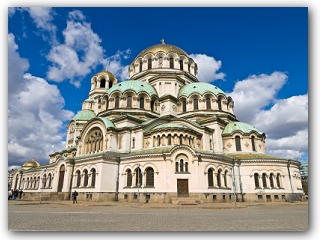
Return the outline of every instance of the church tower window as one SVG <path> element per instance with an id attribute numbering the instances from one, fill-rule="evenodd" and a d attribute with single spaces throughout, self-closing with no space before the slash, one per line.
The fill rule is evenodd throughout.
<path id="1" fill-rule="evenodd" d="M 152 59 L 150 57 L 148 60 L 148 69 L 151 69 L 152 67 Z"/>
<path id="2" fill-rule="evenodd" d="M 106 80 L 105 79 L 101 79 L 100 84 L 100 88 L 105 88 L 106 82 Z"/>
<path id="3" fill-rule="evenodd" d="M 238 136 L 236 136 L 235 139 L 236 151 L 241 151 L 241 144 L 240 137 Z"/>
<path id="4" fill-rule="evenodd" d="M 253 136 L 251 137 L 252 151 L 256 151 L 255 146 L 255 137 Z"/>
<path id="5" fill-rule="evenodd" d="M 181 60 L 179 61 L 180 69 L 181 70 L 183 70 L 183 60 Z"/>
<path id="6" fill-rule="evenodd" d="M 194 110 L 198 110 L 198 100 L 196 97 L 194 100 Z"/>
<path id="7" fill-rule="evenodd" d="M 128 96 L 127 99 L 127 107 L 130 107 L 131 109 L 132 105 L 132 96 Z"/>
<path id="8" fill-rule="evenodd" d="M 169 60 L 170 68 L 173 69 L 174 67 L 174 62 L 172 56 Z"/>
<path id="9" fill-rule="evenodd" d="M 184 99 L 182 102 L 182 112 L 185 113 L 186 111 L 186 102 Z"/>
<path id="10" fill-rule="evenodd" d="M 119 108 L 119 96 L 116 96 L 115 99 L 115 108 Z"/>
<path id="11" fill-rule="evenodd" d="M 139 64 L 139 72 L 142 72 L 142 63 L 143 65 L 142 60 Z"/>
<path id="12" fill-rule="evenodd" d="M 144 109 L 144 98 L 142 97 L 141 96 L 139 101 L 140 103 L 140 108 L 143 109 Z"/>
<path id="13" fill-rule="evenodd" d="M 206 107 L 207 109 L 211 109 L 211 102 L 209 97 L 207 97 L 206 100 Z"/>

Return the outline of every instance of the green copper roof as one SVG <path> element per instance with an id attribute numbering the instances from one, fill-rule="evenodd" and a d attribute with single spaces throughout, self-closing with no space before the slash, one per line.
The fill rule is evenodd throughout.
<path id="1" fill-rule="evenodd" d="M 211 84 L 202 82 L 199 82 L 195 83 L 191 83 L 184 86 L 180 89 L 178 96 L 178 98 L 182 96 L 188 97 L 189 96 L 194 93 L 198 93 L 201 95 L 203 95 L 205 93 L 212 93 L 216 95 L 217 95 L 220 93 L 226 96 L 226 95 L 222 90 L 215 86 Z"/>
<path id="2" fill-rule="evenodd" d="M 84 100 L 84 102 L 94 102 L 94 100 L 92 99 L 87 98 L 89 99 Z"/>
<path id="3" fill-rule="evenodd" d="M 128 80 L 119 83 L 115 85 L 108 90 L 107 89 L 107 94 L 110 94 L 115 91 L 119 91 L 122 93 L 128 90 L 132 90 L 137 93 L 141 92 L 145 92 L 151 96 L 154 95 L 158 95 L 156 89 L 152 86 L 149 84 L 145 82 L 134 80 Z"/>
<path id="4" fill-rule="evenodd" d="M 95 113 L 89 110 L 82 110 L 80 111 L 74 116 L 72 120 L 76 121 L 77 120 L 83 121 L 87 121 L 95 117 L 96 116 Z"/>
<path id="5" fill-rule="evenodd" d="M 106 127 L 107 128 L 111 128 L 109 127 L 115 128 L 115 126 L 109 119 L 101 117 L 97 117 L 96 119 L 99 119 L 103 121 Z"/>
<path id="6" fill-rule="evenodd" d="M 259 131 L 254 127 L 246 123 L 242 122 L 229 122 L 224 129 L 224 130 L 222 134 L 230 134 L 234 132 L 235 131 L 240 131 L 244 133 L 250 133 L 251 131 L 255 131 L 260 134 L 264 134 L 263 133 Z"/>

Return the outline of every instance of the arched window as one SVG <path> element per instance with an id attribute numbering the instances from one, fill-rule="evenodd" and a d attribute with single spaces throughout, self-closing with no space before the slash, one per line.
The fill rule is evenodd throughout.
<path id="1" fill-rule="evenodd" d="M 180 161 L 180 172 L 185 172 L 183 171 L 184 163 L 183 159 L 182 158 Z"/>
<path id="2" fill-rule="evenodd" d="M 190 64 L 188 64 L 188 72 L 190 72 Z"/>
<path id="3" fill-rule="evenodd" d="M 133 138 L 132 141 L 132 148 L 135 148 L 135 138 Z"/>
<path id="4" fill-rule="evenodd" d="M 267 173 L 263 173 L 262 176 L 262 178 L 263 188 L 267 188 L 266 174 Z"/>
<path id="5" fill-rule="evenodd" d="M 142 176 L 141 169 L 139 168 L 137 168 L 135 172 L 136 176 L 136 186 L 138 186 L 138 183 L 140 187 L 142 184 Z"/>
<path id="6" fill-rule="evenodd" d="M 45 174 L 44 173 L 43 180 L 43 188 L 46 188 L 47 179 L 47 175 Z"/>
<path id="7" fill-rule="evenodd" d="M 142 60 L 139 64 L 139 72 L 142 72 Z"/>
<path id="8" fill-rule="evenodd" d="M 150 104 L 151 108 L 151 111 L 154 112 L 154 101 L 152 100 Z"/>
<path id="9" fill-rule="evenodd" d="M 130 107 L 131 109 L 132 105 L 132 96 L 128 96 L 127 99 L 127 107 Z"/>
<path id="10" fill-rule="evenodd" d="M 183 135 L 180 135 L 179 138 L 179 144 L 182 145 L 183 143 Z"/>
<path id="11" fill-rule="evenodd" d="M 188 172 L 188 162 L 185 162 L 185 172 Z"/>
<path id="12" fill-rule="evenodd" d="M 132 173 L 130 169 L 128 169 L 127 172 L 127 186 L 131 186 L 132 184 Z"/>
<path id="13" fill-rule="evenodd" d="M 253 136 L 251 137 L 252 151 L 256 151 L 255 146 L 255 137 Z"/>
<path id="14" fill-rule="evenodd" d="M 108 98 L 104 99 L 106 100 L 106 110 L 108 110 L 109 106 L 109 102 Z"/>
<path id="15" fill-rule="evenodd" d="M 217 103 L 218 101 L 218 108 L 221 112 L 222 108 L 221 103 L 221 98 L 218 98 Z"/>
<path id="16" fill-rule="evenodd" d="M 88 186 L 88 172 L 85 168 L 84 173 L 84 186 Z"/>
<path id="17" fill-rule="evenodd" d="M 174 62 L 172 56 L 169 60 L 171 70 L 172 69 L 174 68 Z"/>
<path id="18" fill-rule="evenodd" d="M 186 111 L 186 100 L 183 100 L 182 103 L 182 112 L 185 113 Z"/>
<path id="19" fill-rule="evenodd" d="M 274 175 L 275 174 L 271 173 L 269 179 L 270 177 L 270 187 L 273 188 L 274 188 L 274 180 L 273 182 Z"/>
<path id="20" fill-rule="evenodd" d="M 276 177 L 277 187 L 280 188 L 281 187 L 280 184 L 280 173 L 278 173 Z"/>
<path id="21" fill-rule="evenodd" d="M 194 110 L 198 110 L 198 100 L 196 97 L 194 100 Z"/>
<path id="22" fill-rule="evenodd" d="M 260 174 L 256 173 L 255 172 L 254 177 L 255 188 L 260 188 L 259 183 L 259 175 Z"/>
<path id="23" fill-rule="evenodd" d="M 160 136 L 157 136 L 157 143 L 159 147 L 161 143 L 161 141 Z"/>
<path id="24" fill-rule="evenodd" d="M 211 102 L 209 97 L 207 97 L 206 100 L 206 109 L 211 109 Z"/>
<path id="25" fill-rule="evenodd" d="M 208 171 L 208 186 L 211 187 L 213 186 L 213 170 L 211 167 Z"/>
<path id="26" fill-rule="evenodd" d="M 218 187 L 221 187 L 221 169 L 218 170 L 217 179 L 217 183 Z"/>
<path id="27" fill-rule="evenodd" d="M 169 145 L 173 144 L 171 142 L 171 134 L 169 134 L 168 137 L 168 145 Z"/>
<path id="28" fill-rule="evenodd" d="M 227 175 L 228 171 L 226 170 L 224 174 L 224 184 L 226 188 L 227 186 Z"/>
<path id="29" fill-rule="evenodd" d="M 179 61 L 180 69 L 181 70 L 183 70 L 183 60 L 181 60 Z"/>
<path id="30" fill-rule="evenodd" d="M 144 107 L 144 98 L 142 97 L 141 96 L 139 101 L 140 103 L 140 108 L 143 109 Z"/>
<path id="31" fill-rule="evenodd" d="M 148 60 L 148 69 L 151 69 L 152 67 L 152 59 L 150 57 Z"/>
<path id="32" fill-rule="evenodd" d="M 177 161 L 175 164 L 176 170 L 176 172 L 179 172 L 179 163 Z"/>
<path id="33" fill-rule="evenodd" d="M 91 169 L 91 187 L 94 187 L 95 186 L 96 176 L 96 171 L 93 167 L 93 169 Z"/>
<path id="34" fill-rule="evenodd" d="M 105 88 L 106 84 L 106 80 L 105 79 L 101 79 L 100 84 L 100 88 Z"/>
<path id="35" fill-rule="evenodd" d="M 119 108 L 119 96 L 116 96 L 115 99 L 115 108 Z"/>
<path id="36" fill-rule="evenodd" d="M 146 187 L 154 187 L 154 172 L 153 168 L 150 167 L 146 169 Z"/>
<path id="37" fill-rule="evenodd" d="M 81 181 L 81 175 L 79 170 L 76 172 L 77 180 L 76 186 L 79 187 L 80 187 Z"/>
<path id="38" fill-rule="evenodd" d="M 109 89 L 113 86 L 113 82 L 111 81 L 109 81 Z"/>
<path id="39" fill-rule="evenodd" d="M 241 146 L 240 137 L 238 136 L 236 136 L 235 139 L 236 151 L 241 151 Z"/>
<path id="40" fill-rule="evenodd" d="M 51 185 L 52 181 L 51 183 L 52 178 L 50 173 L 48 176 L 48 187 L 51 188 L 52 187 Z"/>

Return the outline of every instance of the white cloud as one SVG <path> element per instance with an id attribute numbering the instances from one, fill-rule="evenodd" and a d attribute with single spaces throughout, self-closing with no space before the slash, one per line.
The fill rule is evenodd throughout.
<path id="1" fill-rule="evenodd" d="M 112 72 L 114 74 L 118 77 L 120 81 L 127 80 L 129 76 L 128 73 L 128 64 L 127 66 L 123 66 L 122 63 L 122 58 L 125 59 L 131 54 L 131 50 L 129 48 L 128 50 L 122 51 L 116 51 L 118 52 L 114 55 L 103 60 L 102 63 L 106 66 L 107 66 L 108 71 Z"/>
<path id="2" fill-rule="evenodd" d="M 80 11 L 74 11 L 69 13 L 69 20 L 66 28 L 63 32 L 64 40 L 64 44 L 58 44 L 53 46 L 50 52 L 47 56 L 47 58 L 53 65 L 49 67 L 47 74 L 48 79 L 58 82 L 68 79 L 77 87 L 79 87 L 82 79 L 94 69 L 97 65 L 101 64 L 103 57 L 103 53 L 104 51 L 100 45 L 101 40 L 97 34 L 93 32 L 89 23 L 81 21 L 85 18 Z"/>
<path id="3" fill-rule="evenodd" d="M 192 57 L 195 62 L 197 63 L 198 69 L 198 73 L 197 77 L 199 81 L 204 82 L 212 82 L 219 79 L 224 80 L 226 74 L 221 72 L 217 74 L 217 71 L 221 68 L 222 64 L 221 61 L 217 61 L 212 57 L 208 56 L 204 54 L 191 54 L 190 57 Z"/>
<path id="4" fill-rule="evenodd" d="M 234 87 L 233 92 L 227 94 L 231 96 L 234 100 L 235 104 L 234 108 L 235 114 L 240 121 L 246 122 L 250 123 L 252 120 L 252 116 L 254 116 L 263 108 L 271 104 L 275 98 L 277 93 L 283 86 L 287 80 L 287 75 L 281 72 L 274 72 L 269 75 L 265 74 L 257 75 L 252 75 L 245 79 L 236 83 Z"/>
<path id="5" fill-rule="evenodd" d="M 267 153 L 278 156 L 288 158 L 300 159 L 302 155 L 308 153 L 308 94 L 297 96 L 293 96 L 286 99 L 276 99 L 278 91 L 283 87 L 287 80 L 287 75 L 281 72 L 274 72 L 269 75 L 264 74 L 258 75 L 253 75 L 244 80 L 236 82 L 233 92 L 227 94 L 231 96 L 235 103 L 235 114 L 238 120 L 255 126 L 258 130 L 263 132 L 267 135 L 266 142 Z"/>
<path id="6" fill-rule="evenodd" d="M 39 163 L 47 163 L 49 158 L 48 154 L 52 153 L 57 150 L 61 150 L 65 147 L 64 142 L 64 135 L 63 122 L 72 118 L 73 112 L 64 109 L 64 100 L 57 86 L 49 84 L 46 80 L 32 76 L 31 74 L 24 74 L 28 69 L 29 65 L 27 60 L 20 57 L 17 51 L 18 48 L 14 40 L 14 34 L 8 34 L 8 51 L 9 61 L 8 65 L 9 69 L 8 76 L 9 88 L 8 95 L 9 99 L 8 104 L 8 157 L 10 164 L 21 166 L 24 162 L 29 161 L 33 156 Z"/>

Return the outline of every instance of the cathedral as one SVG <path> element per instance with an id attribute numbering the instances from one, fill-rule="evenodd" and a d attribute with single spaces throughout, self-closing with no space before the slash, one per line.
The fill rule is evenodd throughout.
<path id="1" fill-rule="evenodd" d="M 106 202 L 111 201 L 153 203 L 169 203 L 178 204 L 192 202 L 196 204 L 222 202 L 267 202 L 286 201 L 294 195 L 301 200 L 304 194 L 299 170 L 300 162 L 293 159 L 288 159 L 267 154 L 265 144 L 266 134 L 246 123 L 238 120 L 234 113 L 235 101 L 219 88 L 211 84 L 197 81 L 198 65 L 185 51 L 176 46 L 165 43 L 160 43 L 144 49 L 129 65 L 129 80 L 119 82 L 115 75 L 106 69 L 92 76 L 88 98 L 82 102 L 82 108 L 68 123 L 65 149 L 49 155 L 48 164 L 41 165 L 33 159 L 15 171 L 12 185 L 14 189 L 23 190 L 25 199 L 61 200 L 69 200 L 72 192 L 77 190 L 79 201 L 89 201 Z"/>

